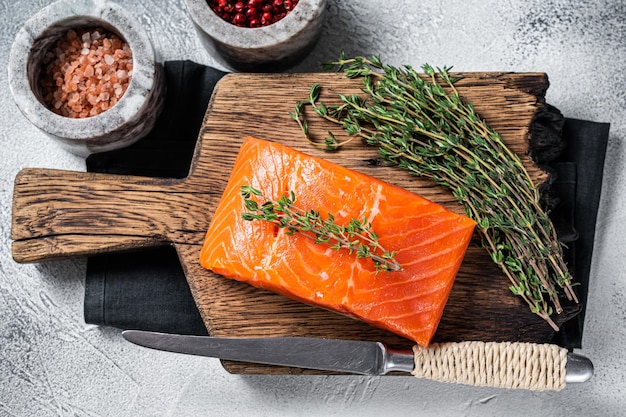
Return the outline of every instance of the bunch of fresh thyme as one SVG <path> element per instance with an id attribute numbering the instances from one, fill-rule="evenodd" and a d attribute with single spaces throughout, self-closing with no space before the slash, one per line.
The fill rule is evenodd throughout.
<path id="1" fill-rule="evenodd" d="M 401 266 L 394 258 L 396 254 L 386 250 L 379 244 L 377 235 L 372 228 L 371 224 L 366 219 L 360 220 L 353 217 L 347 225 L 336 225 L 334 216 L 330 213 L 323 219 L 318 211 L 312 210 L 307 211 L 294 207 L 295 193 L 291 192 L 289 198 L 285 195 L 275 201 L 266 199 L 259 190 L 248 185 L 240 186 L 240 191 L 243 197 L 246 211 L 242 215 L 244 220 L 262 220 L 270 222 L 281 228 L 285 228 L 288 235 L 299 233 L 315 240 L 316 244 L 331 244 L 331 249 L 338 250 L 343 248 L 348 249 L 350 253 L 356 253 L 357 258 L 372 258 L 377 272 L 384 271 L 391 272 L 401 270 Z M 262 200 L 261 205 L 256 199 Z"/>
<path id="2" fill-rule="evenodd" d="M 380 157 L 388 163 L 430 179 L 449 190 L 465 208 L 467 215 L 478 223 L 477 228 L 492 259 L 509 278 L 511 291 L 523 298 L 532 311 L 548 322 L 554 329 L 559 330 L 551 317 L 553 311 L 562 312 L 559 296 L 560 287 L 569 299 L 578 302 L 571 286 L 571 278 L 562 256 L 562 249 L 550 220 L 539 202 L 539 194 L 518 156 L 508 149 L 499 134 L 477 115 L 471 104 L 463 101 L 453 84 L 461 78 L 453 78 L 449 72 L 450 68 L 436 69 L 424 64 L 422 75 L 409 66 L 397 68 L 383 64 L 378 57 L 345 59 L 343 55 L 338 61 L 325 65 L 326 69 L 343 70 L 349 78 L 362 78 L 365 97 L 339 95 L 342 105 L 328 106 L 319 101 L 320 85 L 312 85 L 307 102 L 297 102 L 292 118 L 299 123 L 305 135 L 312 143 L 321 144 L 310 137 L 302 111 L 304 105 L 310 105 L 320 117 L 342 126 L 349 136 L 363 138 L 367 144 L 377 147 Z M 322 146 L 330 151 L 342 146 L 331 133 Z"/>

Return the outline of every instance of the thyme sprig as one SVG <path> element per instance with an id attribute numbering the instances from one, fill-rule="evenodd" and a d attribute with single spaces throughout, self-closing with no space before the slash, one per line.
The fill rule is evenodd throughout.
<path id="1" fill-rule="evenodd" d="M 295 198 L 295 193 L 291 191 L 290 196 L 284 195 L 276 201 L 266 199 L 260 191 L 248 185 L 240 186 L 240 191 L 244 200 L 245 211 L 241 214 L 244 220 L 262 220 L 270 222 L 280 228 L 286 229 L 286 235 L 292 235 L 298 233 L 314 240 L 316 244 L 330 244 L 332 249 L 337 250 L 344 248 L 348 250 L 350 254 L 355 253 L 358 258 L 371 258 L 375 265 L 377 273 L 383 271 L 391 272 L 401 270 L 401 266 L 395 259 L 396 253 L 385 249 L 381 246 L 377 235 L 365 217 L 362 221 L 353 217 L 346 225 L 339 225 L 335 222 L 335 218 L 330 212 L 325 219 L 314 209 L 306 211 L 294 206 Z"/>
<path id="2" fill-rule="evenodd" d="M 339 60 L 325 65 L 326 69 L 343 70 L 348 77 L 363 79 L 363 95 L 339 95 L 341 105 L 327 106 L 319 100 L 321 85 L 315 84 L 310 88 L 308 100 L 297 103 L 292 118 L 298 122 L 309 141 L 328 150 L 337 150 L 348 141 L 338 142 L 334 135 L 325 138 L 323 144 L 311 137 L 303 113 L 304 106 L 309 106 L 322 118 L 341 126 L 351 139 L 359 136 L 369 145 L 376 146 L 382 160 L 420 176 L 425 177 L 450 190 L 458 201 L 463 205 L 468 216 L 477 222 L 477 228 L 492 259 L 511 281 L 510 290 L 524 300 L 532 311 L 558 330 L 550 315 L 563 312 L 559 297 L 560 288 L 569 300 L 578 301 L 572 287 L 571 277 L 563 260 L 562 249 L 550 219 L 539 203 L 539 193 L 519 157 L 505 145 L 500 134 L 479 117 L 471 104 L 462 100 L 454 84 L 461 78 L 452 76 L 449 68 L 436 69 L 424 64 L 422 75 L 410 66 L 399 68 L 383 64 L 378 57 L 346 59 L 342 54 Z"/>

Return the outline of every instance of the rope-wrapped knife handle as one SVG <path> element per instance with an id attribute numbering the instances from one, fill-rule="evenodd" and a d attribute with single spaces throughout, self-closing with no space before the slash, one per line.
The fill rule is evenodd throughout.
<path id="1" fill-rule="evenodd" d="M 412 374 L 419 378 L 425 378 L 443 382 L 451 382 L 479 386 L 487 386 L 501 388 L 515 388 L 539 391 L 548 390 L 560 390 L 565 387 L 566 379 L 567 350 L 557 345 L 514 342 L 486 342 L 471 341 L 467 342 L 432 344 L 425 348 L 418 346 L 413 347 L 415 367 Z"/>

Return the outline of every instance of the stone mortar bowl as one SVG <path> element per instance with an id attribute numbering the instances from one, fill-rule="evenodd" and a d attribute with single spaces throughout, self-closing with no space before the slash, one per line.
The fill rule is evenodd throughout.
<path id="1" fill-rule="evenodd" d="M 296 64 L 309 53 L 319 38 L 325 14 L 326 0 L 300 0 L 293 10 L 282 19 L 270 25 L 256 28 L 239 27 L 224 20 L 213 12 L 206 0 L 185 0 L 187 11 L 204 46 L 214 58 L 231 70 L 253 72 L 270 72 L 284 70 Z"/>
<path id="2" fill-rule="evenodd" d="M 165 86 L 162 66 L 155 61 L 155 57 L 150 40 L 137 20 L 127 11 L 118 5 L 107 0 L 61 0 L 44 8 L 30 18 L 18 32 L 10 52 L 8 71 L 9 86 L 17 106 L 32 124 L 56 140 L 70 152 L 83 156 L 129 146 L 147 134 L 153 126 L 163 106 L 165 95 Z M 92 117 L 78 118 L 64 117 L 53 112 L 44 104 L 38 82 L 42 68 L 42 60 L 47 51 L 69 30 L 96 26 L 112 32 L 128 43 L 133 56 L 133 70 L 127 90 L 117 103 L 106 111 Z"/>

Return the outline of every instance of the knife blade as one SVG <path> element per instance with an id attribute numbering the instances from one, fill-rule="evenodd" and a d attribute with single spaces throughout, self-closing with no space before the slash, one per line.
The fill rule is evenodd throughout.
<path id="1" fill-rule="evenodd" d="M 171 352 L 211 357 L 227 360 L 374 376 L 396 371 L 410 373 L 416 376 L 444 382 L 453 382 L 471 385 L 538 390 L 561 390 L 568 382 L 586 382 L 593 376 L 593 364 L 589 359 L 554 345 L 514 342 L 465 342 L 434 344 L 426 348 L 416 346 L 412 350 L 394 350 L 378 342 L 299 337 L 245 338 L 224 338 L 205 336 L 182 335 L 136 330 L 126 330 L 121 333 L 127 341 L 144 347 Z"/>

